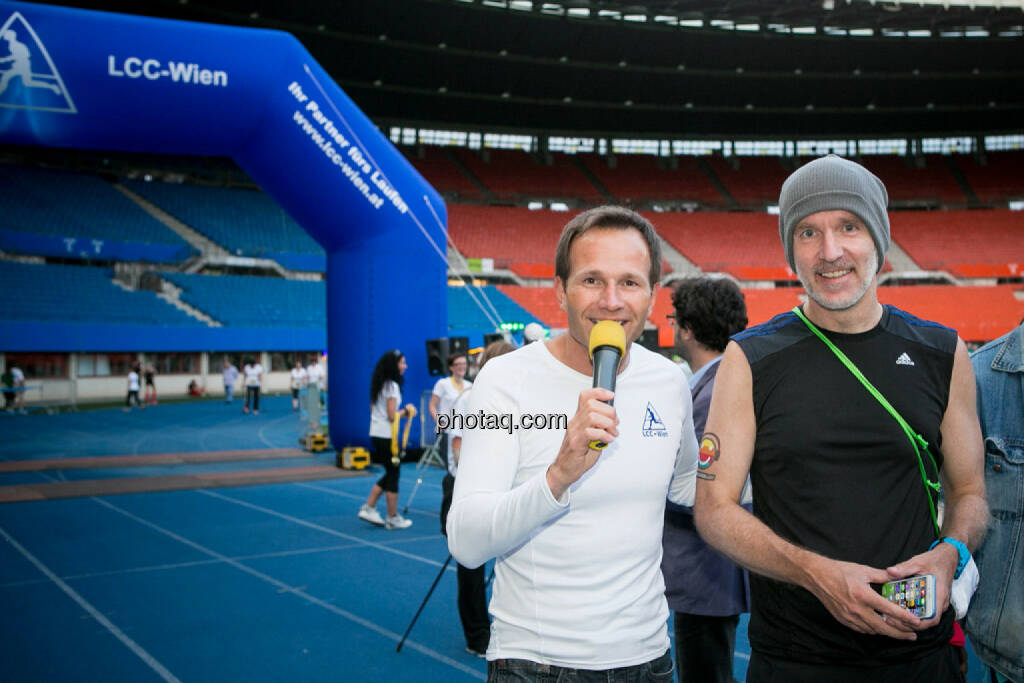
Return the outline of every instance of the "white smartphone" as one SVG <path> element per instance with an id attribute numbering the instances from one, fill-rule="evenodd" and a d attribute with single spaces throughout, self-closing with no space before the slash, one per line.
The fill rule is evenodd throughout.
<path id="1" fill-rule="evenodd" d="M 922 619 L 929 619 L 934 617 L 936 609 L 935 600 L 935 578 L 933 574 L 915 576 L 888 582 L 882 585 L 881 595 L 890 601 L 908 610 L 916 616 Z"/>

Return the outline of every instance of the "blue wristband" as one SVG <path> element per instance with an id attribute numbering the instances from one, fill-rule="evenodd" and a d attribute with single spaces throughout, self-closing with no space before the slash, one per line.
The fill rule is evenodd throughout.
<path id="1" fill-rule="evenodd" d="M 966 546 L 958 540 L 952 537 L 942 537 L 931 544 L 929 550 L 933 549 L 940 543 L 947 543 L 951 545 L 957 550 L 958 556 L 958 561 L 954 577 L 954 579 L 959 578 L 971 557 L 970 553 Z"/>

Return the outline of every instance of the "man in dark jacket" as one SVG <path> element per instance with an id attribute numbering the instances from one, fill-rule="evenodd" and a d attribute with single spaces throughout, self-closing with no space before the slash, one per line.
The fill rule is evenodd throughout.
<path id="1" fill-rule="evenodd" d="M 729 683 L 733 681 L 733 653 L 739 614 L 748 611 L 748 593 L 746 572 L 703 542 L 695 530 L 692 509 L 668 502 L 665 514 L 662 567 L 669 606 L 674 612 L 676 666 L 680 683 L 702 682 Z M 748 322 L 743 294 L 732 280 L 700 277 L 680 281 L 673 292 L 675 345 L 694 373 L 690 380 L 695 433 L 703 434 L 719 362 L 730 336 L 743 330 Z"/>

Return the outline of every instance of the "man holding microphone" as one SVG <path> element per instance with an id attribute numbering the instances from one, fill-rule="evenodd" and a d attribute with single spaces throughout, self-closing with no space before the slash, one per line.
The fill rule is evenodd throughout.
<path id="1" fill-rule="evenodd" d="M 637 681 L 671 680 L 673 668 L 666 625 L 668 613 L 660 567 L 662 525 L 666 496 L 680 504 L 692 504 L 695 485 L 697 446 L 693 429 L 690 394 L 684 376 L 673 363 L 634 344 L 653 308 L 661 261 L 658 238 L 649 222 L 630 210 L 603 206 L 577 215 L 563 230 L 556 253 L 555 295 L 568 316 L 568 334 L 528 346 L 491 361 L 478 377 L 466 411 L 513 415 L 514 431 L 463 429 L 463 453 L 447 527 L 451 552 L 460 563 L 471 568 L 497 556 L 491 611 L 494 621 L 487 653 L 489 681 L 529 680 L 573 674 L 583 681 L 599 672 Z M 614 391 L 591 387 L 594 370 L 590 354 L 591 330 L 604 320 L 621 326 L 625 342 Z M 526 415 L 570 414 L 566 429 L 528 429 L 520 419 Z"/>

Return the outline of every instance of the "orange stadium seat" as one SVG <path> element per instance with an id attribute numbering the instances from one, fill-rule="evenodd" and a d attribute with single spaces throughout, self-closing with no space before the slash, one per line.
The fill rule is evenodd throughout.
<path id="1" fill-rule="evenodd" d="M 513 262 L 551 263 L 561 231 L 569 217 L 568 213 L 545 210 L 532 211 L 525 208 L 450 204 L 449 209 L 449 234 L 457 249 L 467 257 L 494 257 L 496 267 L 506 267 Z"/>
<path id="2" fill-rule="evenodd" d="M 779 242 L 777 217 L 764 213 L 673 212 L 669 213 L 644 213 L 645 217 L 652 221 L 661 236 L 688 259 L 706 272 L 724 272 L 745 280 L 794 280 L 795 276 L 787 265 Z"/>
<path id="3" fill-rule="evenodd" d="M 740 205 L 758 207 L 777 203 L 782 184 L 791 171 L 783 168 L 780 157 L 733 157 L 731 161 L 739 165 L 735 168 L 725 158 L 718 156 L 708 157 L 708 164 L 723 185 Z"/>
<path id="4" fill-rule="evenodd" d="M 458 197 L 464 199 L 476 199 L 481 196 L 481 192 L 461 170 L 447 157 L 443 148 L 432 146 L 422 146 L 423 158 L 418 157 L 415 150 L 407 148 L 403 150 L 409 160 L 425 179 L 429 182 L 442 194 L 453 193 Z"/>
<path id="5" fill-rule="evenodd" d="M 1005 210 L 959 210 L 930 212 L 894 212 L 890 214 L 893 237 L 914 261 L 925 270 L 947 270 L 958 277 L 1005 277 L 1020 276 L 1024 271 L 1024 214 Z"/>
<path id="6" fill-rule="evenodd" d="M 553 264 L 549 262 L 513 262 L 507 267 L 515 274 L 525 278 L 540 279 L 552 279 L 555 275 L 555 268 Z"/>
<path id="7" fill-rule="evenodd" d="M 460 148 L 453 150 L 461 161 L 499 199 L 516 199 L 521 197 L 576 198 L 594 201 L 602 199 L 601 194 L 569 156 L 561 153 L 552 153 L 553 162 L 550 166 L 539 163 L 534 157 L 524 151 L 493 149 L 489 150 L 490 160 L 486 161 L 475 151 Z"/>
<path id="8" fill-rule="evenodd" d="M 885 185 L 891 202 L 918 200 L 940 201 L 947 204 L 963 206 L 967 203 L 967 198 L 951 173 L 944 160 L 940 155 L 926 155 L 924 168 L 906 166 L 906 157 L 887 155 L 869 155 L 862 157 L 859 161 L 881 179 Z"/>
<path id="9" fill-rule="evenodd" d="M 987 152 L 984 166 L 978 163 L 972 155 L 957 155 L 955 159 L 978 199 L 984 203 L 993 203 L 1002 202 L 1015 198 L 1024 198 L 1024 151 L 1008 151 L 1004 152 Z"/>
<path id="10" fill-rule="evenodd" d="M 611 194 L 621 201 L 632 202 L 643 200 L 689 200 L 712 206 L 724 206 L 725 200 L 706 175 L 698 166 L 694 157 L 677 157 L 678 169 L 660 168 L 657 158 L 649 155 L 617 155 L 615 168 L 610 168 L 606 160 L 597 154 L 580 155 L 581 160 Z"/>
<path id="11" fill-rule="evenodd" d="M 1024 294 L 1024 290 L 1018 285 L 977 286 L 923 285 L 921 286 L 879 287 L 879 301 L 894 305 L 920 318 L 935 321 L 957 330 L 961 338 L 967 341 L 987 341 L 998 337 L 1012 330 L 1024 317 L 1024 300 L 1014 294 Z"/>
<path id="12" fill-rule="evenodd" d="M 567 315 L 559 306 L 552 287 L 524 287 L 512 285 L 499 285 L 498 289 L 503 293 L 542 321 L 544 325 L 550 328 L 563 329 L 567 327 Z"/>

